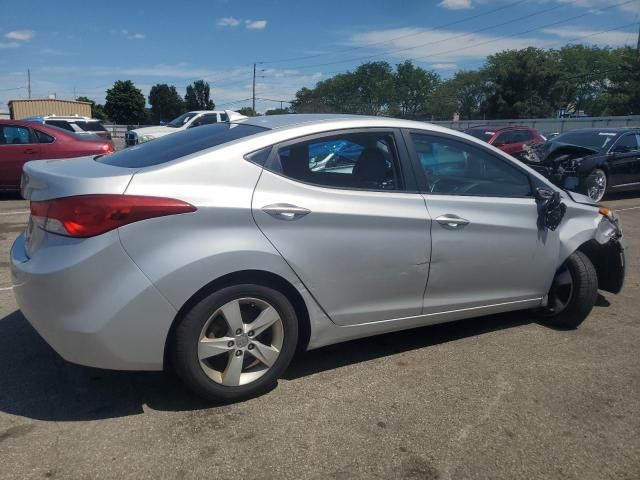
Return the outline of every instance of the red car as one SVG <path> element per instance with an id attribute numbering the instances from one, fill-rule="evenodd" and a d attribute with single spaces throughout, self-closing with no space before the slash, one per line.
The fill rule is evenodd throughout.
<path id="1" fill-rule="evenodd" d="M 60 159 L 93 155 L 100 155 L 110 153 L 114 151 L 113 141 L 100 139 L 98 137 L 86 138 L 58 128 L 35 123 L 15 120 L 0 120 L 0 191 L 19 191 L 23 166 L 27 161 L 42 159 Z"/>
<path id="2" fill-rule="evenodd" d="M 531 128 L 518 126 L 510 127 L 503 127 L 479 126 L 466 129 L 465 133 L 485 141 L 490 144 L 517 158 L 522 154 L 525 145 L 530 145 L 546 141 L 547 140 L 535 130 Z"/>

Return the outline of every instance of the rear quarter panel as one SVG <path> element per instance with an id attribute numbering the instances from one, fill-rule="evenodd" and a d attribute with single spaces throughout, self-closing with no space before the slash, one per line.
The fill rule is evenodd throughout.
<path id="1" fill-rule="evenodd" d="M 134 261 L 177 310 L 199 290 L 212 281 L 229 273 L 245 270 L 264 270 L 281 276 L 298 288 L 302 288 L 292 271 L 255 224 L 251 210 L 251 200 L 254 188 L 261 173 L 261 168 L 244 160 L 240 148 L 229 154 L 228 150 L 223 153 L 211 152 L 191 160 L 143 170 L 135 174 L 125 193 L 135 195 L 149 195 L 176 198 L 190 203 L 199 209 L 193 213 L 157 218 L 128 225 L 119 229 L 122 245 Z"/>

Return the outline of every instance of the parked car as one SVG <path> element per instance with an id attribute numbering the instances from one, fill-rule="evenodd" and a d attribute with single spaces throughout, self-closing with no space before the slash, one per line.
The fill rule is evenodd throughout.
<path id="1" fill-rule="evenodd" d="M 29 162 L 25 167 L 24 196 L 30 200 L 31 216 L 26 231 L 17 238 L 11 252 L 13 291 L 22 312 L 47 342 L 69 361 L 96 367 L 130 370 L 160 370 L 171 365 L 188 386 L 208 399 L 234 401 L 266 391 L 285 370 L 297 349 L 308 350 L 360 337 L 501 312 L 536 308 L 546 323 L 563 328 L 576 328 L 590 313 L 600 289 L 616 293 L 622 288 L 625 266 L 621 232 L 613 215 L 584 196 L 563 191 L 509 155 L 485 143 L 443 127 L 399 119 L 334 115 L 284 115 L 261 117 L 191 129 L 103 157 L 57 162 Z M 341 152 L 339 167 L 320 158 Z"/>
<path id="2" fill-rule="evenodd" d="M 0 120 L 0 191 L 19 191 L 23 165 L 29 161 L 41 159 L 57 159 L 95 155 L 103 155 L 114 151 L 114 143 L 110 140 L 103 140 L 93 136 L 81 136 L 56 127 L 15 120 Z"/>
<path id="3" fill-rule="evenodd" d="M 640 189 L 640 128 L 607 128 L 599 129 L 591 128 L 570 131 L 555 137 L 550 141 L 533 148 L 523 157 L 524 161 L 561 187 L 582 193 L 599 202 L 607 192 Z"/>
<path id="4" fill-rule="evenodd" d="M 36 116 L 24 118 L 23 120 L 61 128 L 80 135 L 94 135 L 111 141 L 112 136 L 99 120 L 83 116 L 65 116 L 49 115 L 47 116 Z"/>
<path id="5" fill-rule="evenodd" d="M 521 157 L 525 145 L 533 145 L 547 140 L 535 130 L 531 128 L 517 126 L 496 128 L 488 126 L 479 126 L 467 129 L 464 133 L 466 133 L 482 140 L 517 158 Z"/>
<path id="6" fill-rule="evenodd" d="M 230 118 L 234 120 L 238 120 L 245 117 L 236 112 L 228 111 L 192 111 L 183 114 L 174 119 L 170 122 L 163 125 L 147 127 L 129 130 L 125 135 L 125 146 L 131 146 L 146 142 L 160 137 L 180 131 L 199 126 L 218 123 L 227 122 Z"/>

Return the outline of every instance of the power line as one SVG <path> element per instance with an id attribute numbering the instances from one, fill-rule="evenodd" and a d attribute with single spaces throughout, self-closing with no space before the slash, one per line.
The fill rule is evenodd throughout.
<path id="1" fill-rule="evenodd" d="M 626 0 L 626 1 L 598 9 L 593 9 L 585 13 L 523 31 L 484 42 L 474 44 L 440 53 L 438 55 L 451 52 L 465 50 L 469 48 L 503 40 L 503 39 L 517 36 L 532 32 L 540 29 L 568 22 L 580 18 L 591 15 L 595 12 L 600 12 L 619 7 L 633 2 L 638 0 Z M 318 67 L 365 60 L 391 54 L 426 46 L 435 42 L 428 42 L 421 45 L 395 50 L 391 50 L 373 55 L 369 55 L 364 57 L 356 57 L 335 61 L 316 64 L 288 67 L 292 70 L 299 70 Z M 453 39 L 505 25 L 524 18 L 528 18 L 532 16 L 547 13 L 566 5 L 562 4 L 545 10 L 513 20 L 489 27 L 485 27 L 481 29 L 436 41 L 435 43 Z M 416 57 L 415 59 L 422 58 L 427 57 Z"/>
<path id="2" fill-rule="evenodd" d="M 478 14 L 456 21 L 431 27 L 431 29 L 439 29 L 446 28 L 485 16 L 503 10 L 510 8 L 525 2 L 526 0 L 520 0 L 479 14 Z M 343 49 L 341 53 L 362 49 L 369 48 L 373 46 L 391 42 L 402 39 L 422 34 L 424 32 L 417 32 L 403 35 L 389 39 L 370 43 L 345 49 Z M 278 63 L 315 58 L 326 55 L 331 55 L 335 52 L 326 52 L 313 55 L 303 56 L 284 59 L 271 60 L 263 61 L 264 64 Z"/>

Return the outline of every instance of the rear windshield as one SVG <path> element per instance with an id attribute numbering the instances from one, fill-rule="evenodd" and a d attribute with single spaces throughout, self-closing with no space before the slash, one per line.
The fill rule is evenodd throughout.
<path id="1" fill-rule="evenodd" d="M 98 138 L 93 135 L 89 136 L 85 135 L 81 135 L 63 128 L 53 125 L 47 123 L 47 127 L 57 132 L 60 132 L 68 136 L 72 137 L 76 140 L 81 141 L 86 141 L 97 140 Z"/>
<path id="2" fill-rule="evenodd" d="M 493 131 L 482 129 L 470 129 L 463 132 L 465 133 L 472 136 L 482 140 L 486 142 L 488 142 L 491 137 L 495 134 L 495 131 Z"/>
<path id="3" fill-rule="evenodd" d="M 269 130 L 267 128 L 251 125 L 219 123 L 178 132 L 108 155 L 95 159 L 99 162 L 120 167 L 139 168 L 162 164 L 190 154 Z"/>
<path id="4" fill-rule="evenodd" d="M 562 134 L 553 138 L 554 142 L 564 143 L 574 145 L 590 148 L 598 150 L 603 150 L 609 147 L 617 137 L 617 133 L 609 131 L 574 131 Z"/>
<path id="5" fill-rule="evenodd" d="M 82 130 L 90 132 L 102 132 L 106 131 L 105 127 L 101 124 L 99 122 L 83 121 L 75 121 L 74 123 L 79 126 Z"/>

